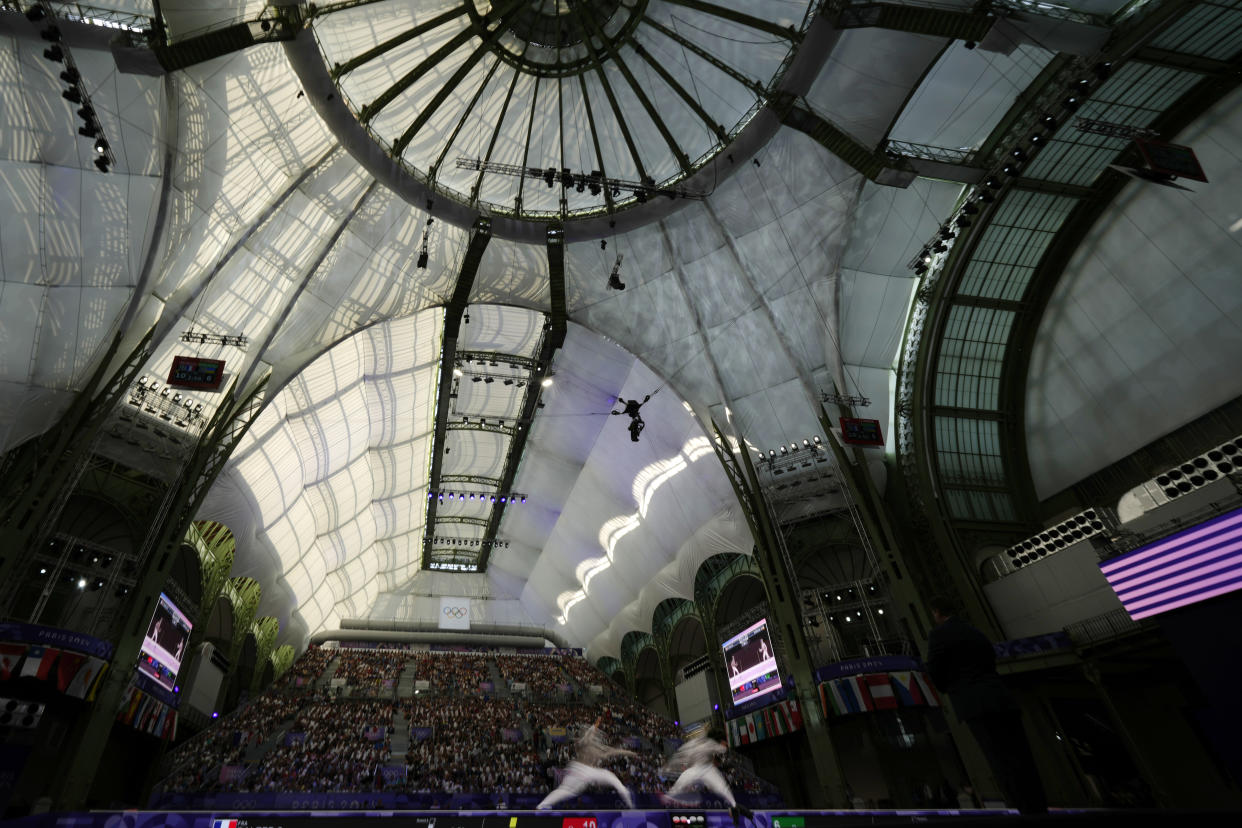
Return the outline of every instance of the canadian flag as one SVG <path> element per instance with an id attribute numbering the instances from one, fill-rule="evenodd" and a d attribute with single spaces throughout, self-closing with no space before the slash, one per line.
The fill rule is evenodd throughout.
<path id="1" fill-rule="evenodd" d="M 867 674 L 864 679 L 876 709 L 893 709 L 899 707 L 887 673 Z"/>

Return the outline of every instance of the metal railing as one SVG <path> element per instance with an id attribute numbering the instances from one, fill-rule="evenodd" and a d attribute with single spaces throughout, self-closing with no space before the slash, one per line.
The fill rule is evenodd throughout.
<path id="1" fill-rule="evenodd" d="M 965 166 L 973 166 L 975 159 L 975 149 L 955 149 L 888 139 L 885 143 L 884 150 L 887 154 Z"/>
<path id="2" fill-rule="evenodd" d="M 1098 616 L 1068 625 L 1064 629 L 1076 646 L 1102 643 L 1153 628 L 1154 622 L 1143 620 L 1135 621 L 1125 609 L 1116 609 Z"/>

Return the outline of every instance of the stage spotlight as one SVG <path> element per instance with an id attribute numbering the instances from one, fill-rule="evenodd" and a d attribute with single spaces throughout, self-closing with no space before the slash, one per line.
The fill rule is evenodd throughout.
<path id="1" fill-rule="evenodd" d="M 979 193 L 979 200 L 984 203 L 992 203 L 995 201 L 995 197 L 991 191 L 984 190 Z"/>
<path id="2" fill-rule="evenodd" d="M 1057 120 L 1052 114 L 1045 114 L 1041 119 L 1041 124 L 1049 130 L 1055 130 L 1059 125 Z"/>
<path id="3" fill-rule="evenodd" d="M 992 190 L 1000 189 L 1001 183 L 996 177 L 988 177 L 983 183 L 985 188 Z"/>
<path id="4" fill-rule="evenodd" d="M 60 72 L 60 78 L 66 83 L 70 85 L 75 85 L 79 83 L 81 79 L 80 72 L 74 67 L 68 67 Z"/>
<path id="5" fill-rule="evenodd" d="M 1112 66 L 1111 62 L 1102 62 L 1097 64 L 1093 67 L 1093 71 L 1100 80 L 1106 80 L 1110 75 Z"/>
<path id="6" fill-rule="evenodd" d="M 542 387 L 547 388 L 553 386 L 553 381 L 551 377 L 547 377 L 542 380 L 541 385 Z"/>
<path id="7" fill-rule="evenodd" d="M 41 31 L 41 38 L 53 43 L 59 43 L 62 38 L 59 28 L 55 26 L 50 26 L 50 27 Z"/>
<path id="8" fill-rule="evenodd" d="M 107 153 L 109 146 L 106 140 L 101 137 L 96 140 L 94 144 L 94 148 L 97 153 L 102 155 Z"/>
<path id="9" fill-rule="evenodd" d="M 81 104 L 82 100 L 81 93 L 78 87 L 75 86 L 62 92 L 62 97 L 75 104 Z"/>
<path id="10" fill-rule="evenodd" d="M 99 157 L 94 160 L 94 164 L 101 172 L 105 173 L 109 172 L 109 163 L 107 157 Z"/>
<path id="11" fill-rule="evenodd" d="M 960 216 L 955 219 L 955 223 L 958 227 L 965 228 L 971 226 L 971 222 L 966 216 Z"/>
<path id="12" fill-rule="evenodd" d="M 55 62 L 63 62 L 65 56 L 63 51 L 59 45 L 54 45 L 44 50 L 43 54 L 46 59 Z"/>
<path id="13" fill-rule="evenodd" d="M 543 173 L 543 178 L 548 188 L 552 188 L 554 184 L 556 174 L 556 170 L 553 168 L 548 168 Z"/>
<path id="14" fill-rule="evenodd" d="M 979 208 L 972 202 L 966 202 L 962 208 L 962 212 L 967 215 L 973 215 L 979 213 Z"/>
<path id="15" fill-rule="evenodd" d="M 1062 101 L 1062 107 L 1069 111 L 1074 111 L 1079 107 L 1081 102 L 1079 98 L 1074 95 L 1070 95 Z"/>
<path id="16" fill-rule="evenodd" d="M 1011 156 L 1019 162 L 1027 160 L 1027 155 L 1020 147 L 1016 147 L 1011 150 Z"/>
<path id="17" fill-rule="evenodd" d="M 42 6 L 36 4 L 30 7 L 25 13 L 27 19 L 32 22 L 39 22 L 45 18 L 45 12 Z"/>
<path id="18" fill-rule="evenodd" d="M 1016 163 L 1008 163 L 1002 167 L 1002 171 L 1007 175 L 1017 176 L 1020 172 L 1020 166 Z"/>
<path id="19" fill-rule="evenodd" d="M 97 124 L 88 121 L 84 126 L 78 128 L 78 133 L 83 136 L 90 138 L 94 138 L 98 137 L 100 130 Z"/>

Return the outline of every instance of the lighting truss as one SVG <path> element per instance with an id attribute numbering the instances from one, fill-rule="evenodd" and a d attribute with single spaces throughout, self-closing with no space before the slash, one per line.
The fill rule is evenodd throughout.
<path id="1" fill-rule="evenodd" d="M 181 334 L 180 341 L 191 344 L 215 344 L 235 347 L 244 350 L 249 346 L 247 337 L 240 335 L 231 335 L 211 333 L 204 331 L 196 331 L 191 327 Z"/>
<path id="2" fill-rule="evenodd" d="M 429 501 L 438 496 L 441 503 L 447 497 L 450 502 L 457 501 L 464 502 L 468 500 L 479 503 L 522 504 L 526 503 L 527 495 L 519 492 L 484 492 L 449 490 L 442 489 L 438 490 L 430 490 L 428 496 Z"/>
<path id="3" fill-rule="evenodd" d="M 1079 131 L 1111 137 L 1132 140 L 1136 138 L 1158 138 L 1160 133 L 1147 128 L 1114 123 L 1105 121 L 1081 117 L 1076 117 L 1072 125 Z"/>
<path id="4" fill-rule="evenodd" d="M 542 180 L 550 187 L 559 182 L 566 189 L 576 189 L 579 193 L 589 189 L 593 195 L 599 195 L 606 187 L 615 198 L 623 191 L 630 191 L 641 201 L 645 201 L 648 197 L 661 195 L 671 199 L 682 198 L 702 201 L 708 194 L 689 190 L 680 185 L 660 186 L 651 180 L 640 182 L 606 177 L 599 171 L 575 172 L 567 168 L 548 168 L 526 167 L 459 156 L 455 163 L 458 168 Z"/>
<path id="5" fill-rule="evenodd" d="M 823 403 L 834 404 L 840 406 L 863 407 L 869 407 L 871 403 L 870 399 L 864 396 L 858 395 L 843 395 L 821 391 L 821 400 Z"/>

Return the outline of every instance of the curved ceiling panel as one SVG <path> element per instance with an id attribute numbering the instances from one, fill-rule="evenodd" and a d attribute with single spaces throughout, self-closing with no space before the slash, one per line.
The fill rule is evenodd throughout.
<path id="1" fill-rule="evenodd" d="M 1242 269 L 1242 216 L 1235 196 L 1242 183 L 1242 93 L 1235 91 L 1174 140 L 1193 147 L 1212 184 L 1189 183 L 1190 192 L 1137 183 L 1127 186 L 1113 210 L 1094 227 L 1065 270 L 1042 318 L 1028 371 L 1026 406 L 1027 449 L 1037 493 L 1046 498 L 1195 418 L 1242 394 L 1242 377 L 1236 369 L 1236 355 L 1242 352 L 1242 293 L 1237 288 L 1237 275 Z"/>

